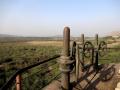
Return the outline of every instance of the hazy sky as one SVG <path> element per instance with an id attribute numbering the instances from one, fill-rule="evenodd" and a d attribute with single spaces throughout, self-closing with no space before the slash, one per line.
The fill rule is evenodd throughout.
<path id="1" fill-rule="evenodd" d="M 115 31 L 120 31 L 120 0 L 0 0 L 0 33 L 5 34 L 21 35 L 33 36 L 47 36 L 62 35 L 63 30 L 64 26 L 69 26 L 71 29 L 71 34 L 74 36 L 78 36 L 82 33 L 84 33 L 91 36 L 97 33 L 103 35 L 108 32 Z"/>

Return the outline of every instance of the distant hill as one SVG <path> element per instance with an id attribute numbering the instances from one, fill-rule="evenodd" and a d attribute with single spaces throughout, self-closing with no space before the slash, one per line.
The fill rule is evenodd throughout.
<path id="1" fill-rule="evenodd" d="M 0 34 L 0 42 L 9 42 L 14 41 L 12 42 L 25 41 L 37 41 L 41 40 L 39 41 L 44 40 L 63 40 L 63 35 L 59 35 L 44 37 L 34 37 L 28 36 L 30 37 L 26 36 L 22 36 L 12 35 L 4 34 Z M 80 41 L 80 37 L 75 37 L 71 36 L 71 40 L 73 40 Z M 91 37 L 84 37 L 88 40 L 92 40 L 95 38 Z"/>
<path id="2" fill-rule="evenodd" d="M 56 38 L 57 37 L 58 38 L 59 37 L 60 38 L 64 36 L 62 35 L 57 35 L 53 36 L 50 36 Z"/>
<path id="3" fill-rule="evenodd" d="M 120 31 L 115 31 L 108 33 L 107 37 L 108 36 L 117 37 L 120 37 Z"/>
<path id="4" fill-rule="evenodd" d="M 5 34 L 0 34 L 0 37 L 3 37 L 1 38 L 6 37 L 18 37 L 18 36 Z"/>

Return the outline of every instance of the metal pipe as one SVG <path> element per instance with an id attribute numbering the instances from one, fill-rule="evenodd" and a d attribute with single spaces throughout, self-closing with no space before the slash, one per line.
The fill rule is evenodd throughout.
<path id="1" fill-rule="evenodd" d="M 82 48 L 84 47 L 85 39 L 84 34 L 81 34 L 81 36 Z M 82 56 L 81 55 L 82 62 L 82 69 L 84 69 L 84 57 L 83 48 L 82 50 L 82 54 L 81 52 Z"/>
<path id="2" fill-rule="evenodd" d="M 99 43 L 98 38 L 98 34 L 96 34 L 95 37 L 96 46 L 98 46 Z"/>
<path id="3" fill-rule="evenodd" d="M 81 34 L 81 40 L 83 46 L 84 44 L 84 34 Z"/>
<path id="4" fill-rule="evenodd" d="M 72 63 L 70 59 L 70 50 L 69 52 L 70 48 L 70 28 L 69 27 L 65 27 L 64 29 L 63 36 L 63 51 L 62 55 L 60 59 L 60 64 L 61 78 L 61 85 L 63 90 L 70 90 L 70 70 L 71 72 L 70 68 L 70 64 Z"/>
<path id="5" fill-rule="evenodd" d="M 69 50 L 70 46 L 70 28 L 69 27 L 65 27 L 64 29 L 63 36 L 63 52 L 64 56 L 69 56 L 70 54 Z"/>
<path id="6" fill-rule="evenodd" d="M 91 64 L 94 65 L 94 47 L 92 50 L 92 55 Z"/>
<path id="7" fill-rule="evenodd" d="M 99 59 L 98 47 L 99 42 L 98 39 L 98 34 L 96 34 L 95 37 L 95 48 L 97 48 L 95 51 L 95 64 L 94 68 L 97 69 L 98 69 L 98 57 Z"/>
<path id="8" fill-rule="evenodd" d="M 79 68 L 80 62 L 79 64 L 80 59 L 79 61 L 80 57 L 79 52 L 79 47 L 80 46 L 76 45 L 76 83 L 78 81 L 79 77 Z"/>
<path id="9" fill-rule="evenodd" d="M 16 90 L 22 90 L 21 87 L 21 75 L 20 74 L 16 76 Z"/>

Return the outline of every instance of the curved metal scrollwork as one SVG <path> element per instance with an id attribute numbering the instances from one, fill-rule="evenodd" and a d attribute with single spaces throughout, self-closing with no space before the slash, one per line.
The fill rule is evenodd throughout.
<path id="1" fill-rule="evenodd" d="M 101 41 L 98 48 L 99 52 L 99 56 L 103 57 L 106 53 L 107 51 L 107 43 L 103 41 Z"/>
<path id="2" fill-rule="evenodd" d="M 75 59 L 76 51 L 76 42 L 74 40 L 71 45 L 71 50 L 70 55 L 72 59 Z"/>
<path id="3" fill-rule="evenodd" d="M 76 42 L 74 40 L 71 44 L 70 55 L 72 60 L 75 60 L 76 54 Z M 71 66 L 71 70 L 73 70 L 75 66 L 75 64 L 74 62 Z"/>
<path id="4" fill-rule="evenodd" d="M 86 58 L 90 58 L 91 56 L 92 51 L 94 48 L 93 44 L 91 42 L 87 41 L 87 43 L 86 41 L 83 47 L 83 51 L 84 55 Z"/>

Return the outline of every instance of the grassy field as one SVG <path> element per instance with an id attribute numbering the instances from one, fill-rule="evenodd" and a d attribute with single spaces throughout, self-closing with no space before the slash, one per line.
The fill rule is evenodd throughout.
<path id="1" fill-rule="evenodd" d="M 2 84 L 5 80 L 6 82 L 10 76 L 13 75 L 14 72 L 19 69 L 27 66 L 41 61 L 47 58 L 49 58 L 57 54 L 60 54 L 62 49 L 62 41 L 28 41 L 24 42 L 8 42 L 0 43 L 0 70 L 4 73 L 0 73 L 1 76 L 5 77 L 3 82 L 1 81 Z M 56 60 L 54 60 L 50 62 L 34 68 L 22 74 L 23 80 L 23 86 L 26 86 L 22 88 L 24 89 L 22 90 L 27 90 L 31 89 L 29 87 L 31 84 L 32 86 L 31 90 L 34 90 L 34 88 L 39 89 L 41 85 L 41 88 L 47 84 L 49 81 L 50 83 L 51 78 L 58 74 L 60 72 L 58 66 L 59 65 L 54 63 L 56 63 Z M 99 58 L 99 63 L 105 64 L 108 63 L 116 63 L 120 62 L 119 60 L 120 56 L 120 50 L 114 51 L 116 50 L 109 50 L 105 56 Z M 108 45 L 111 47 L 120 47 L 120 45 L 117 41 L 117 44 L 114 44 L 114 42 Z M 49 72 L 49 70 L 52 70 L 52 72 Z M 0 86 L 2 85 L 1 83 Z"/>
<path id="2" fill-rule="evenodd" d="M 10 76 L 13 75 L 14 72 L 19 69 L 33 64 L 41 61 L 48 58 L 52 57 L 57 54 L 60 54 L 61 52 L 62 47 L 60 46 L 62 45 L 61 42 L 54 41 L 43 41 L 39 42 L 35 41 L 32 41 L 28 42 L 18 42 L 0 43 L 0 64 L 2 73 L 0 73 L 1 76 L 5 78 L 3 79 L 6 81 L 3 81 L 4 82 L 7 81 Z M 48 63 L 42 65 L 34 68 L 30 70 L 23 74 L 24 82 L 23 82 L 24 84 L 27 88 L 24 88 L 24 90 L 28 90 L 30 85 L 32 82 L 30 84 L 30 80 L 38 80 L 37 76 L 38 77 L 40 77 L 42 76 L 43 78 L 40 79 L 40 81 L 36 81 L 37 84 L 38 82 L 42 82 L 38 84 L 43 87 L 48 81 L 49 83 L 50 78 L 54 77 L 52 76 L 58 74 L 59 69 L 58 71 L 58 64 L 54 64 L 56 63 L 56 60 L 53 60 Z M 49 73 L 47 77 L 46 79 L 44 76 L 46 76 L 47 74 L 43 76 L 44 73 L 47 72 L 48 69 L 54 69 L 52 68 L 57 68 L 57 69 L 53 70 L 50 72 L 50 76 Z M 32 84 L 35 89 L 35 82 L 34 84 Z M 25 85 L 26 84 L 25 82 L 29 83 L 27 84 L 29 85 Z M 0 87 L 1 86 L 3 85 L 1 83 Z M 42 85 L 40 85 L 40 84 L 44 84 Z M 2 80 L 1 82 L 2 83 Z"/>
<path id="3" fill-rule="evenodd" d="M 56 43 L 52 42 L 50 44 L 50 41 L 47 42 L 49 43 L 45 42 L 45 44 L 42 40 L 42 42 L 36 42 L 38 43 L 34 42 L 25 42 L 21 43 L 23 42 L 17 43 L 18 42 L 12 43 L 0 43 L 0 63 L 8 63 L 12 61 L 18 61 L 23 60 L 28 58 L 30 62 L 31 58 L 32 60 L 37 58 L 41 59 L 45 57 L 49 57 L 55 55 L 55 54 L 59 54 L 60 53 L 60 49 L 63 47 L 60 47 L 59 41 L 58 43 L 54 42 Z"/>
<path id="4" fill-rule="evenodd" d="M 103 56 L 105 57 L 100 57 L 100 58 L 99 62 L 104 64 L 109 63 L 120 63 L 120 49 L 111 49 L 106 51 L 108 52 Z M 116 45 L 111 46 L 114 48 L 120 48 L 120 44 Z"/>

